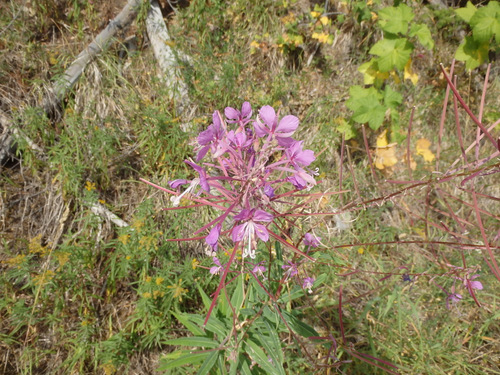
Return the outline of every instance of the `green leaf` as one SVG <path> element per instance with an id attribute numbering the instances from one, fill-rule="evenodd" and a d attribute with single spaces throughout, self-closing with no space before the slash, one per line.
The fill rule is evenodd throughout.
<path id="1" fill-rule="evenodd" d="M 400 70 L 402 70 L 408 61 L 414 48 L 413 44 L 409 42 L 406 38 L 394 39 L 386 39 L 379 40 L 370 50 L 369 53 L 380 57 L 377 60 L 379 68 L 381 72 L 389 72 L 395 67 Z"/>
<path id="2" fill-rule="evenodd" d="M 271 326 L 269 322 L 265 320 L 264 322 L 266 326 L 269 336 L 268 336 L 271 343 L 270 347 L 274 348 L 270 354 L 272 358 L 276 357 L 276 362 L 282 364 L 284 360 L 283 352 L 281 346 L 280 340 L 277 329 Z"/>
<path id="3" fill-rule="evenodd" d="M 381 105 L 379 101 L 375 98 L 366 97 L 359 100 L 361 104 L 360 108 L 352 116 L 353 120 L 361 124 L 368 123 L 370 127 L 375 130 L 379 128 L 382 124 L 384 120 L 386 109 L 385 107 Z"/>
<path id="4" fill-rule="evenodd" d="M 197 375 L 205 375 L 209 373 L 209 372 L 213 367 L 217 360 L 219 356 L 219 351 L 213 351 L 208 356 L 203 363 L 197 373 Z"/>
<path id="5" fill-rule="evenodd" d="M 205 329 L 218 335 L 221 339 L 226 337 L 230 330 L 220 321 L 218 320 L 212 315 L 209 319 L 205 327 Z M 192 314 L 187 314 L 191 321 L 199 326 L 203 326 L 205 318 L 198 315 Z"/>
<path id="6" fill-rule="evenodd" d="M 470 20 L 475 13 L 477 9 L 470 1 L 468 1 L 466 7 L 457 9 L 455 11 L 457 15 L 465 21 L 465 22 L 470 23 Z"/>
<path id="7" fill-rule="evenodd" d="M 475 69 L 480 65 L 487 60 L 488 55 L 489 47 L 488 43 L 480 44 L 474 40 L 474 38 L 469 36 L 465 38 L 465 42 L 461 44 L 458 48 L 456 52 L 455 57 L 458 61 L 462 61 L 466 63 L 466 68 L 469 70 Z"/>
<path id="8" fill-rule="evenodd" d="M 206 337 L 194 336 L 196 337 L 184 337 L 167 340 L 162 342 L 163 344 L 168 345 L 184 346 L 199 347 L 213 348 L 217 347 L 221 344 L 217 342 L 210 338 Z"/>
<path id="9" fill-rule="evenodd" d="M 176 351 L 167 355 L 161 359 L 161 362 L 167 362 L 159 366 L 158 370 L 163 371 L 168 370 L 186 365 L 190 365 L 192 368 L 192 365 L 201 362 L 206 359 L 210 353 L 207 352 L 203 353 L 193 353 L 190 351 L 180 350 L 182 351 Z"/>
<path id="10" fill-rule="evenodd" d="M 319 336 L 318 332 L 313 328 L 307 324 L 301 321 L 290 313 L 282 310 L 282 314 L 285 320 L 294 332 L 306 338 L 313 336 Z"/>
<path id="11" fill-rule="evenodd" d="M 394 34 L 406 34 L 408 29 L 408 25 L 414 17 L 414 15 L 411 8 L 404 4 L 400 4 L 396 7 L 387 7 L 380 10 L 378 14 L 379 18 L 379 24 L 383 31 Z"/>
<path id="12" fill-rule="evenodd" d="M 492 1 L 485 7 L 479 8 L 470 19 L 470 24 L 472 28 L 473 32 L 473 36 L 476 42 L 483 43 L 489 42 L 493 35 L 500 35 L 500 8 L 497 2 Z"/>
<path id="13" fill-rule="evenodd" d="M 386 86 L 384 93 L 384 103 L 387 107 L 392 108 L 397 108 L 402 102 L 403 98 L 401 94 L 393 90 L 390 86 Z"/>
<path id="14" fill-rule="evenodd" d="M 247 351 L 252 360 L 254 360 L 260 366 L 262 370 L 269 374 L 286 374 L 283 372 L 281 372 L 270 363 L 267 356 L 260 346 L 250 339 L 246 339 L 245 342 L 247 346 Z"/>
<path id="15" fill-rule="evenodd" d="M 335 130 L 342 134 L 344 134 L 344 139 L 347 140 L 351 139 L 356 137 L 356 131 L 352 124 L 347 121 L 343 118 L 338 118 L 334 120 L 334 124 Z M 319 254 L 321 253 L 317 253 L 315 254 Z"/>
<path id="16" fill-rule="evenodd" d="M 207 310 L 209 309 L 212 301 L 199 284 L 197 284 L 197 287 L 202 299 L 204 305 Z M 214 311 L 213 309 L 212 313 L 215 314 L 217 313 L 217 307 L 214 307 Z"/>
<path id="17" fill-rule="evenodd" d="M 188 315 L 181 313 L 176 312 L 172 312 L 173 315 L 177 318 L 179 322 L 185 326 L 193 335 L 197 336 L 201 336 L 205 335 L 205 332 L 200 328 L 191 322 Z"/>
<path id="18" fill-rule="evenodd" d="M 296 284 L 290 292 L 284 292 L 278 301 L 280 303 L 287 303 L 303 296 L 304 296 L 304 292 L 302 288 Z"/>
<path id="19" fill-rule="evenodd" d="M 406 140 L 406 132 L 401 129 L 400 122 L 400 117 L 399 113 L 395 111 L 391 111 L 391 135 L 390 133 L 391 142 L 401 143 L 405 138 Z"/>
<path id="20" fill-rule="evenodd" d="M 431 33 L 427 25 L 423 24 L 413 24 L 411 27 L 410 31 L 409 36 L 412 37 L 416 36 L 421 45 L 430 50 L 434 47 L 434 41 L 432 37 Z"/>
<path id="21" fill-rule="evenodd" d="M 379 98 L 380 95 L 375 88 L 371 87 L 367 89 L 364 89 L 359 86 L 351 86 L 350 91 L 350 97 L 346 103 L 346 106 L 350 109 L 354 111 L 352 118 L 355 121 L 362 124 L 369 123 L 370 128 L 376 130 L 381 126 L 384 120 L 387 108 L 380 103 Z"/>
<path id="22" fill-rule="evenodd" d="M 279 338 L 278 341 L 278 346 L 275 346 L 271 337 L 258 333 L 259 341 L 261 345 L 266 351 L 268 354 L 268 358 L 270 358 L 272 362 L 271 362 L 277 370 L 276 373 L 285 374 L 282 363 L 282 360 L 279 359 L 282 357 L 282 350 L 279 344 Z M 272 332 L 274 331 L 269 331 Z"/>
<path id="23" fill-rule="evenodd" d="M 237 315 L 238 315 L 240 311 L 243 304 L 244 296 L 244 290 L 243 275 L 241 275 L 238 279 L 236 287 L 231 298 L 231 304 L 235 310 Z"/>

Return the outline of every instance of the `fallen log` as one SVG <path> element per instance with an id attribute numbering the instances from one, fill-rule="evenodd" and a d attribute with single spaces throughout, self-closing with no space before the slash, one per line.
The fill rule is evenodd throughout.
<path id="1" fill-rule="evenodd" d="M 62 108 L 61 103 L 64 99 L 69 91 L 73 87 L 80 77 L 88 63 L 111 44 L 112 37 L 131 23 L 134 19 L 142 3 L 142 0 L 128 0 L 127 4 L 115 18 L 111 20 L 105 29 L 99 33 L 95 39 L 80 53 L 70 66 L 64 73 L 61 78 L 57 80 L 46 96 L 43 101 L 43 107 L 48 117 L 55 121 L 59 121 L 62 117 Z"/>
<path id="2" fill-rule="evenodd" d="M 165 84 L 168 90 L 171 100 L 174 100 L 175 106 L 178 114 L 182 113 L 189 105 L 188 88 L 182 77 L 179 61 L 179 57 L 169 44 L 172 42 L 161 12 L 160 8 L 156 0 L 151 0 L 150 7 L 146 20 L 146 25 L 148 36 L 161 72 L 160 77 L 161 81 Z"/>

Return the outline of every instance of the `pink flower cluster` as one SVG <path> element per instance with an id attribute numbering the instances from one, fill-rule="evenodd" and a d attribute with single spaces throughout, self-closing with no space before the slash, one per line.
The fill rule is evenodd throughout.
<path id="1" fill-rule="evenodd" d="M 278 201 L 275 191 L 296 190 L 310 188 L 317 183 L 314 177 L 317 173 L 307 167 L 316 159 L 312 150 L 303 150 L 303 142 L 292 138 L 299 125 L 298 117 L 288 115 L 281 118 L 271 106 L 265 106 L 260 109 L 257 117 L 252 119 L 252 109 L 250 103 L 244 102 L 240 111 L 227 106 L 223 116 L 218 110 L 213 113 L 211 125 L 197 136 L 197 149 L 196 162 L 185 160 L 198 175 L 192 180 L 179 179 L 169 182 L 171 187 L 177 189 L 183 185 L 190 184 L 187 188 L 172 199 L 175 207 L 187 193 L 198 195 L 204 194 L 203 198 L 217 203 L 217 207 L 224 206 L 226 211 L 211 223 L 211 229 L 205 240 L 214 252 L 218 249 L 220 235 L 223 227 L 230 228 L 230 236 L 233 242 L 243 244 L 243 257 L 255 258 L 258 241 L 268 242 L 269 238 L 268 226 L 279 213 L 273 203 Z M 199 163 L 210 154 L 211 161 Z"/>

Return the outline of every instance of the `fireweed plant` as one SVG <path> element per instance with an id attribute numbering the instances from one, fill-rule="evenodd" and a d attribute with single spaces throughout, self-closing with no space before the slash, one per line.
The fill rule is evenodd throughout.
<path id="1" fill-rule="evenodd" d="M 221 214 L 194 233 L 208 232 L 204 240 L 209 247 L 213 265 L 208 271 L 213 275 L 219 275 L 220 282 L 205 320 L 206 324 L 230 273 L 255 278 L 258 284 L 274 302 L 279 297 L 283 284 L 291 280 L 298 282 L 310 294 L 316 279 L 306 271 L 305 263 L 315 260 L 309 252 L 320 245 L 321 238 L 310 232 L 305 233 L 295 244 L 284 228 L 290 226 L 297 226 L 295 218 L 308 215 L 300 212 L 311 200 L 326 194 L 302 193 L 312 189 L 317 183 L 318 171 L 309 167 L 315 160 L 314 151 L 304 149 L 303 142 L 292 138 L 299 125 L 299 119 L 292 115 L 280 116 L 269 104 L 260 109 L 256 118 L 252 118 L 253 111 L 249 102 L 244 102 L 240 110 L 228 106 L 224 111 L 224 117 L 218 110 L 213 113 L 212 124 L 198 135 L 195 161 L 184 160 L 196 172 L 197 177 L 191 180 L 177 179 L 169 182 L 170 187 L 177 190 L 169 190 L 142 179 L 141 180 L 154 187 L 172 194 L 172 209 L 180 209 L 179 205 L 187 198 L 198 206 L 210 206 Z M 287 261 L 281 265 L 282 275 L 278 289 L 274 292 L 264 284 L 270 277 L 270 267 L 276 258 L 270 242 L 271 238 L 290 250 Z M 223 236 L 229 237 L 234 246 L 231 251 L 225 248 L 221 240 Z M 222 261 L 220 250 L 230 255 L 226 263 Z M 203 237 L 190 238 L 194 240 Z"/>

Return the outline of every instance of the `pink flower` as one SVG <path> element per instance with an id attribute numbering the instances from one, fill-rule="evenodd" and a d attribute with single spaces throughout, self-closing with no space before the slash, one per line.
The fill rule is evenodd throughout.
<path id="1" fill-rule="evenodd" d="M 288 261 L 288 265 L 282 265 L 282 269 L 286 270 L 285 271 L 285 275 L 287 279 L 295 276 L 298 274 L 297 264 L 294 263 L 290 261 Z"/>
<path id="2" fill-rule="evenodd" d="M 198 142 L 202 147 L 197 154 L 196 161 L 199 161 L 205 156 L 209 149 L 211 149 L 213 158 L 217 158 L 226 152 L 228 147 L 225 138 L 225 130 L 222 125 L 219 112 L 215 111 L 213 114 L 213 122 L 206 130 L 201 132 L 197 138 Z"/>
<path id="3" fill-rule="evenodd" d="M 228 120 L 227 123 L 240 123 L 240 126 L 243 126 L 250 121 L 250 117 L 252 116 L 252 111 L 250 103 L 246 101 L 242 106 L 241 111 L 231 107 L 226 107 L 224 111 L 225 116 Z"/>
<path id="4" fill-rule="evenodd" d="M 299 125 L 299 121 L 296 116 L 290 115 L 285 116 L 278 122 L 278 118 L 274 109 L 271 106 L 267 105 L 260 108 L 259 115 L 260 119 L 257 119 L 254 123 L 255 132 L 259 137 L 263 137 L 269 135 L 276 137 L 279 145 L 283 147 L 289 147 L 294 141 L 291 137 Z"/>
<path id="5" fill-rule="evenodd" d="M 213 257 L 213 261 L 215 264 L 216 265 L 210 268 L 210 273 L 213 275 L 219 274 L 222 269 L 222 266 L 220 262 L 217 257 Z"/>
<path id="6" fill-rule="evenodd" d="M 269 234 L 265 225 L 257 223 L 260 222 L 271 222 L 274 216 L 260 209 L 243 209 L 240 213 L 234 216 L 234 221 L 245 221 L 245 222 L 234 227 L 232 231 L 232 236 L 233 242 L 244 241 L 248 244 L 243 253 L 243 258 L 250 256 L 252 259 L 255 258 L 255 247 L 254 240 L 255 242 L 254 234 L 263 241 L 267 242 L 269 238 Z"/>
<path id="7" fill-rule="evenodd" d="M 200 166 L 188 160 L 185 160 L 185 163 L 189 165 L 198 172 L 199 176 L 199 182 L 201 186 L 206 192 L 210 192 L 210 187 L 208 183 L 207 178 L 206 172 L 203 167 Z"/>
<path id="8" fill-rule="evenodd" d="M 205 239 L 206 243 L 211 246 L 211 247 L 214 252 L 217 251 L 218 245 L 218 239 L 220 235 L 221 231 L 222 225 L 220 222 L 219 224 L 215 225 Z"/>
<path id="9" fill-rule="evenodd" d="M 266 267 L 262 265 L 262 262 L 258 264 L 253 268 L 252 272 L 260 276 L 265 278 L 264 273 L 265 271 L 266 273 Z"/>
<path id="10" fill-rule="evenodd" d="M 470 295 L 473 297 L 473 290 L 482 290 L 483 288 L 483 286 L 481 282 L 479 281 L 474 281 L 472 280 L 480 276 L 479 274 L 475 274 L 470 277 L 470 279 L 464 279 L 464 285 L 467 289 L 468 290 Z"/>
<path id="11" fill-rule="evenodd" d="M 315 159 L 314 152 L 310 150 L 302 150 L 302 145 L 303 141 L 294 141 L 289 148 L 285 149 L 285 152 L 289 160 L 295 168 L 300 169 L 301 167 L 310 165 Z"/>
<path id="12" fill-rule="evenodd" d="M 314 279 L 310 277 L 306 277 L 303 282 L 303 285 L 302 285 L 304 289 L 308 289 L 308 292 L 311 293 L 312 293 L 312 287 L 314 283 L 315 280 Z"/>
<path id="13" fill-rule="evenodd" d="M 319 246 L 321 239 L 321 237 L 317 237 L 314 235 L 310 233 L 306 233 L 304 239 L 304 245 L 306 246 L 310 246 L 314 248 Z"/>

